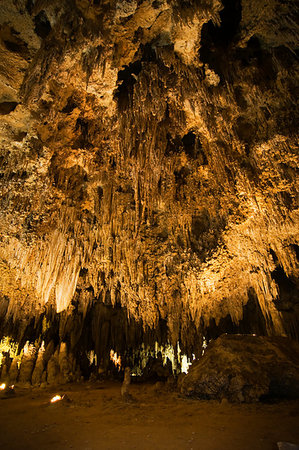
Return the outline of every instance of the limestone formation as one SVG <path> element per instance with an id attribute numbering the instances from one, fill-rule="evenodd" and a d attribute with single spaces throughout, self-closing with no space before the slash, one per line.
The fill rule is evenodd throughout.
<path id="1" fill-rule="evenodd" d="M 205 353 L 199 360 L 193 363 L 188 374 L 182 379 L 180 388 L 182 393 L 188 396 L 204 399 L 215 399 L 219 400 L 226 399 L 232 402 L 254 402 L 264 399 L 299 398 L 299 346 L 297 342 L 280 337 L 271 338 L 246 335 L 223 335 L 209 344 Z"/>
<path id="2" fill-rule="evenodd" d="M 126 400 L 130 399 L 131 395 L 130 396 L 129 388 L 131 381 L 131 371 L 130 367 L 126 367 L 124 373 L 124 378 L 123 383 L 121 389 L 121 395 L 124 400 Z"/>
<path id="3" fill-rule="evenodd" d="M 45 350 L 43 345 L 42 345 L 38 351 L 37 357 L 32 375 L 31 381 L 33 385 L 39 385 L 42 383 L 42 379 L 45 368 L 44 358 L 44 354 Z"/>
<path id="4" fill-rule="evenodd" d="M 39 372 L 20 368 L 19 378 L 40 380 L 44 367 L 50 383 L 62 372 L 64 380 L 72 379 L 78 370 L 87 378 L 90 368 L 87 353 L 94 350 L 98 365 L 108 366 L 110 349 L 121 354 L 126 365 L 146 346 L 170 345 L 189 355 L 200 355 L 203 336 L 209 340 L 224 332 L 287 336 L 298 340 L 299 307 L 298 290 L 298 171 L 296 90 L 298 86 L 298 26 L 296 22 L 296 0 L 142 0 L 138 1 L 94 0 L 6 0 L 0 4 L 0 336 L 10 336 L 24 348 L 25 341 L 45 343 L 45 356 L 38 358 Z M 67 354 L 60 351 L 67 342 Z"/>
<path id="5" fill-rule="evenodd" d="M 20 369 L 18 379 L 19 382 L 24 384 L 29 383 L 31 382 L 32 374 L 34 369 L 36 358 L 36 350 L 33 345 L 28 342 L 27 342 L 24 348 L 23 355 L 21 361 Z"/>
<path id="6" fill-rule="evenodd" d="M 9 382 L 13 384 L 14 384 L 17 382 L 19 375 L 19 369 L 18 364 L 19 366 L 19 361 L 15 358 L 11 363 L 9 371 Z"/>

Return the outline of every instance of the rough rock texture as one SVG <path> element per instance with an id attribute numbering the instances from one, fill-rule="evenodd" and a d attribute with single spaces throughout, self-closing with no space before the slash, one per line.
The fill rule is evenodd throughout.
<path id="1" fill-rule="evenodd" d="M 183 394 L 204 399 L 216 399 L 221 400 L 225 398 L 232 402 L 254 402 L 264 398 L 299 398 L 299 346 L 297 342 L 281 337 L 274 338 L 245 335 L 223 335 L 209 344 L 205 353 L 198 361 L 193 362 L 188 373 L 181 382 L 180 390 Z"/>
<path id="2" fill-rule="evenodd" d="M 39 349 L 32 344 L 26 343 L 25 347 L 20 351 L 20 355 L 12 359 L 7 353 L 2 363 L 1 380 L 10 383 L 39 385 L 46 383 L 51 385 L 68 383 L 68 382 L 81 380 L 82 367 L 78 366 L 74 356 L 68 350 L 66 343 L 63 342 L 55 348 L 52 340 L 45 349 L 43 342 Z"/>
<path id="3" fill-rule="evenodd" d="M 298 6 L 294 0 L 209 0 L 167 1 L 7 0 L 0 4 L 0 306 L 1 332 L 12 335 L 24 345 L 26 340 L 45 339 L 46 345 L 54 338 L 56 347 L 64 340 L 80 355 L 81 349 L 95 349 L 99 358 L 109 353 L 111 347 L 118 351 L 140 345 L 143 341 L 180 343 L 189 354 L 201 347 L 201 335 L 215 336 L 224 331 L 287 335 L 298 340 L 298 226 L 296 108 L 298 28 L 295 21 Z"/>

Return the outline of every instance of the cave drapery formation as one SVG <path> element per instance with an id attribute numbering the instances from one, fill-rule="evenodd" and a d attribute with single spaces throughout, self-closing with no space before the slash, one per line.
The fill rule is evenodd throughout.
<path id="1" fill-rule="evenodd" d="M 187 354 L 200 351 L 203 335 L 212 338 L 226 331 L 288 336 L 298 340 L 298 211 L 296 177 L 298 166 L 296 143 L 296 88 L 298 28 L 295 19 L 299 9 L 295 0 L 54 0 L 8 0 L 0 3 L 0 205 L 0 302 L 1 336 L 8 335 L 23 344 L 42 340 L 53 350 L 64 344 L 73 353 L 94 350 L 100 359 L 112 348 L 121 353 L 132 352 L 143 343 L 178 343 Z"/>

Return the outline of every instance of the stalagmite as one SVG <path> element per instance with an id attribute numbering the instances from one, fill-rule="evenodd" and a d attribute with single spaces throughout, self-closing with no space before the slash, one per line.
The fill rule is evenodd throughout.
<path id="1" fill-rule="evenodd" d="M 9 371 L 9 381 L 11 384 L 15 384 L 17 381 L 19 377 L 19 361 L 16 357 L 11 363 Z"/>
<path id="2" fill-rule="evenodd" d="M 248 450 L 299 441 L 294 425 L 298 395 L 299 288 L 298 131 L 298 6 L 294 0 L 0 0 L 0 396 L 9 406 L 0 409 L 0 448 L 125 448 L 199 448 Z"/>
<path id="3" fill-rule="evenodd" d="M 298 340 L 299 311 L 298 306 L 298 161 L 296 123 L 297 38 L 295 1 L 209 0 L 112 1 L 108 0 L 8 1 L 0 5 L 0 361 L 2 378 L 36 385 L 62 383 L 105 374 L 116 376 L 128 365 L 138 375 L 161 350 L 161 373 L 169 372 L 166 362 L 170 351 L 171 370 L 177 375 L 182 369 L 183 359 L 187 365 L 202 353 L 202 345 L 224 333 L 284 336 Z M 121 366 L 114 367 L 110 357 L 111 351 L 121 357 Z"/>
<path id="4" fill-rule="evenodd" d="M 44 356 L 45 349 L 44 347 L 44 343 L 42 343 L 42 344 L 38 351 L 34 369 L 32 374 L 32 378 L 31 380 L 33 385 L 37 385 L 41 384 L 42 380 L 42 377 L 45 369 Z"/>
<path id="5" fill-rule="evenodd" d="M 124 401 L 125 400 L 129 400 L 132 396 L 130 395 L 129 388 L 131 381 L 131 371 L 130 367 L 126 367 L 124 371 L 124 378 L 121 389 L 121 395 Z"/>
<path id="6" fill-rule="evenodd" d="M 34 346 L 27 341 L 24 347 L 23 351 L 23 355 L 21 361 L 19 374 L 18 381 L 21 383 L 31 383 L 31 379 L 36 359 L 36 350 Z"/>

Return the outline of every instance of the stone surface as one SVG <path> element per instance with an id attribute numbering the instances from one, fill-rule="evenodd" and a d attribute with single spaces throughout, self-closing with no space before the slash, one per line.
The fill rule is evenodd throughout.
<path id="1" fill-rule="evenodd" d="M 297 342 L 280 337 L 275 338 L 246 335 L 223 335 L 209 344 L 203 356 L 197 361 L 193 362 L 188 374 L 182 380 L 180 386 L 181 391 L 184 395 L 205 399 L 215 399 L 219 400 L 226 399 L 232 402 L 255 402 L 262 399 L 279 398 L 299 398 L 299 346 Z"/>
<path id="2" fill-rule="evenodd" d="M 27 342 L 24 348 L 19 371 L 18 382 L 28 384 L 26 383 L 31 383 L 32 374 L 33 372 L 37 356 L 36 354 L 36 350 L 33 345 Z"/>
<path id="3" fill-rule="evenodd" d="M 14 359 L 11 364 L 10 366 L 9 373 L 9 379 L 10 383 L 14 384 L 17 382 L 19 374 L 19 369 L 18 365 L 19 361 L 16 359 Z"/>
<path id="4" fill-rule="evenodd" d="M 32 373 L 32 377 L 31 379 L 32 385 L 40 385 L 42 381 L 43 374 L 45 369 L 44 356 L 44 352 L 45 350 L 43 346 L 38 350 L 37 357 L 34 369 Z"/>

